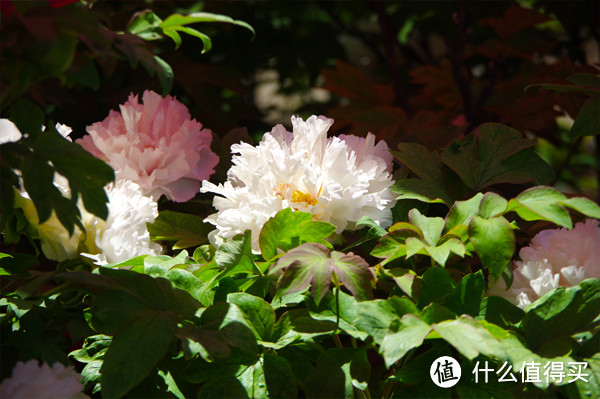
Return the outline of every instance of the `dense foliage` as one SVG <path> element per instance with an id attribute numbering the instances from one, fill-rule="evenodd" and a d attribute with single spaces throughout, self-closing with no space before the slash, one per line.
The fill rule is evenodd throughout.
<path id="1" fill-rule="evenodd" d="M 32 360 L 75 367 L 88 397 L 266 398 L 337 397 L 431 398 L 600 397 L 600 255 L 600 184 L 600 83 L 598 52 L 600 40 L 597 2 L 428 2 L 362 1 L 112 2 L 82 1 L 3 1 L 0 31 L 0 116 L 16 124 L 8 140 L 8 121 L 1 122 L 0 285 L 1 378 L 7 382 L 16 363 Z M 202 177 L 189 169 L 161 183 L 159 194 L 139 182 L 126 187 L 135 201 L 118 203 L 121 178 L 144 174 L 148 162 L 129 163 L 128 149 L 149 147 L 144 126 L 192 118 L 198 121 L 162 136 L 196 135 L 160 155 L 213 157 Z M 452 389 L 436 386 L 429 373 L 436 358 L 449 355 L 460 362 L 463 377 Z M 193 199 L 181 203 L 173 193 L 184 183 L 198 185 Z M 139 239 L 138 249 L 124 259 L 107 251 Z M 293 169 L 285 181 L 264 189 L 264 180 Z M 128 143 L 112 142 L 111 129 L 120 124 Z M 344 193 L 337 209 L 325 201 L 339 191 Z M 293 133 L 273 126 L 279 122 L 288 125 L 293 114 Z M 73 127 L 68 140 L 56 122 Z M 144 115 L 128 125 L 127 115 L 138 111 Z M 490 381 L 476 370 L 492 368 Z M 375 138 L 387 142 L 393 160 Z M 517 377 L 511 381 L 501 380 L 510 371 Z"/>

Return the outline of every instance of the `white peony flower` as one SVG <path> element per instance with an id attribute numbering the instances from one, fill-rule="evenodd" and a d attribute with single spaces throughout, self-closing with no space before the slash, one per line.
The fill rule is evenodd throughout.
<path id="1" fill-rule="evenodd" d="M 14 123 L 9 120 L 4 118 L 0 118 L 0 144 L 3 144 L 11 142 L 15 142 L 19 141 L 22 137 L 21 133 Z"/>
<path id="2" fill-rule="evenodd" d="M 59 261 L 77 258 L 80 254 L 95 260 L 97 264 L 116 263 L 141 255 L 157 255 L 162 253 L 162 248 L 159 244 L 151 242 L 147 231 L 146 222 L 152 223 L 158 215 L 157 203 L 150 197 L 144 196 L 139 185 L 126 179 L 122 179 L 105 187 L 109 201 L 108 206 L 109 214 L 106 222 L 86 210 L 80 197 L 77 203 L 85 231 L 81 231 L 77 226 L 71 236 L 53 212 L 49 219 L 40 224 L 37 211 L 27 192 L 16 190 L 15 206 L 22 209 L 31 229 L 33 236 L 40 239 L 42 251 L 48 259 Z M 66 197 L 72 196 L 68 180 L 59 173 L 55 173 L 53 183 Z M 8 127 L 7 137 L 13 140 L 19 140 L 22 134 L 13 123 L 5 119 L 0 119 L 0 128 Z M 73 129 L 67 126 L 57 123 L 55 127 L 66 140 Z"/>
<path id="3" fill-rule="evenodd" d="M 11 377 L 4 380 L 0 386 L 0 397 L 8 399 L 77 399 L 90 398 L 81 392 L 84 387 L 79 381 L 80 375 L 71 367 L 67 367 L 59 363 L 55 363 L 52 367 L 45 363 L 39 365 L 37 360 L 31 360 L 25 363 L 18 362 L 14 368 Z"/>
<path id="4" fill-rule="evenodd" d="M 213 204 L 218 212 L 205 219 L 217 227 L 210 240 L 216 245 L 248 229 L 252 231 L 252 249 L 259 253 L 258 239 L 260 230 L 266 221 L 280 210 L 290 207 L 295 210 L 312 213 L 315 219 L 331 223 L 336 226 L 336 234 L 346 230 L 353 230 L 358 219 L 366 215 L 385 228 L 392 223 L 391 209 L 397 200 L 389 189 L 393 183 L 391 174 L 392 157 L 385 142 L 381 141 L 375 145 L 375 136 L 370 134 L 365 138 L 342 135 L 338 137 L 327 138 L 327 132 L 334 120 L 323 117 L 312 116 L 305 121 L 298 117 L 292 117 L 293 133 L 288 131 L 281 125 L 275 126 L 271 132 L 265 134 L 257 147 L 244 143 L 232 146 L 233 164 L 228 173 L 228 180 L 223 184 L 216 185 L 204 180 L 201 192 L 211 192 L 221 195 L 215 197 Z"/>
<path id="5" fill-rule="evenodd" d="M 523 308 L 530 304 L 551 290 L 560 286 L 567 287 L 576 285 L 588 278 L 600 278 L 600 233 L 599 220 L 589 219 L 584 223 L 577 223 L 573 229 L 569 230 L 563 228 L 542 231 L 533 238 L 530 246 L 521 249 L 519 253 L 521 260 L 515 262 L 513 285 L 507 290 L 503 279 L 499 279 L 497 283 L 490 291 L 490 295 L 502 296 Z"/>
<path id="6" fill-rule="evenodd" d="M 162 253 L 162 248 L 159 244 L 151 242 L 146 223 L 152 223 L 158 215 L 157 203 L 151 198 L 143 195 L 140 186 L 130 180 L 119 180 L 114 183 L 109 184 L 107 188 L 109 215 L 102 228 L 98 229 L 95 242 L 100 252 L 97 261 L 102 264 L 122 262 L 133 257 L 141 255 L 157 255 Z"/>

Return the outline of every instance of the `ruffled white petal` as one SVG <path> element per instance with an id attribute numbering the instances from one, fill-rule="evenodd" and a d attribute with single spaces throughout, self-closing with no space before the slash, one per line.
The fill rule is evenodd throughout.
<path id="1" fill-rule="evenodd" d="M 390 190 L 392 184 L 391 167 L 392 158 L 384 141 L 375 144 L 375 137 L 370 134 L 365 138 L 350 136 L 327 138 L 327 132 L 334 120 L 323 117 L 312 116 L 305 121 L 297 117 L 292 118 L 293 132 L 289 132 L 281 125 L 275 126 L 271 132 L 265 134 L 257 147 L 243 142 L 232 146 L 233 164 L 228 173 L 228 181 L 217 186 L 205 180 L 200 191 L 218 194 L 212 203 L 218 212 L 205 219 L 217 227 L 212 240 L 215 245 L 249 229 L 253 232 L 253 251 L 259 252 L 258 237 L 264 223 L 279 211 L 289 207 L 295 210 L 312 213 L 314 218 L 335 224 L 337 233 L 354 229 L 356 221 L 362 216 L 367 215 L 384 227 L 391 225 L 391 209 L 397 200 Z"/>

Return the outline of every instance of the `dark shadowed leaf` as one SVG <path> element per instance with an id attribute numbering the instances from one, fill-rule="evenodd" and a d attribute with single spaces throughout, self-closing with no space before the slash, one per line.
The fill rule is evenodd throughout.
<path id="1" fill-rule="evenodd" d="M 306 395 L 310 398 L 316 398 L 353 397 L 356 389 L 365 390 L 370 377 L 371 367 L 366 354 L 366 347 L 356 349 L 350 348 L 332 348 L 325 351 L 318 357 L 316 365 L 308 374 L 304 382 Z"/>
<path id="2" fill-rule="evenodd" d="M 266 385 L 270 397 L 277 398 L 289 398 L 294 399 L 298 395 L 295 377 L 289 362 L 283 357 L 269 353 L 265 353 L 263 366 Z"/>
<path id="3" fill-rule="evenodd" d="M 182 213 L 168 210 L 162 210 L 152 224 L 148 223 L 147 225 L 151 240 L 158 241 L 177 241 L 174 248 L 185 248 L 180 243 L 185 243 L 185 247 L 194 246 L 207 242 L 207 236 L 215 227 L 208 223 L 204 223 L 203 218 L 195 215 Z"/>
<path id="4" fill-rule="evenodd" d="M 495 123 L 487 123 L 478 127 L 476 131 L 459 140 L 452 143 L 442 152 L 442 161 L 456 173 L 469 188 L 478 191 L 492 184 L 507 181 L 502 176 L 509 173 L 512 178 L 517 178 L 521 182 L 533 180 L 536 176 L 531 177 L 528 169 L 519 165 L 504 164 L 509 158 L 519 152 L 535 145 L 535 141 L 523 138 L 520 132 L 506 126 Z M 515 171 L 515 165 L 520 169 Z"/>
<path id="5" fill-rule="evenodd" d="M 423 284 L 420 291 L 420 296 L 418 304 L 420 308 L 422 308 L 433 302 L 442 303 L 447 297 L 453 293 L 454 289 L 454 283 L 447 270 L 441 267 L 430 267 L 423 275 L 421 279 Z"/>
<path id="6" fill-rule="evenodd" d="M 459 315 L 466 314 L 470 315 L 474 317 L 479 314 L 482 297 L 485 290 L 485 279 L 481 270 L 475 273 L 469 274 L 462 278 L 456 286 L 454 292 L 448 299 L 444 305 Z"/>

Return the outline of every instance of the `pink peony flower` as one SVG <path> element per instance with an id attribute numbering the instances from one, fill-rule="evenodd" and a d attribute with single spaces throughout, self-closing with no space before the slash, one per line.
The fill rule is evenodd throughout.
<path id="1" fill-rule="evenodd" d="M 138 96 L 131 94 L 127 102 L 120 106 L 120 113 L 112 110 L 104 121 L 95 123 L 87 127 L 88 135 L 76 141 L 95 156 L 106 161 L 115 171 L 117 179 L 128 179 L 138 184 L 144 193 L 158 198 L 162 194 L 175 201 L 182 202 L 191 199 L 199 190 L 202 181 L 209 178 L 219 160 L 218 156 L 210 150 L 212 137 L 210 129 L 203 129 L 202 124 L 191 118 L 188 109 L 181 103 L 171 96 L 164 98 L 152 91 L 144 91 L 141 105 L 138 101 Z"/>
<path id="2" fill-rule="evenodd" d="M 569 230 L 563 228 L 546 230 L 539 233 L 533 238 L 530 246 L 521 249 L 519 253 L 521 261 L 515 261 L 514 280 L 508 291 L 502 278 L 498 282 L 490 291 L 490 295 L 502 296 L 523 308 L 553 289 L 561 286 L 565 287 L 574 286 L 588 278 L 600 278 L 600 231 L 599 220 L 589 219 L 584 223 L 577 223 L 573 229 Z"/>
<path id="3" fill-rule="evenodd" d="M 3 380 L 0 386 L 0 397 L 4 398 L 19 399 L 30 399 L 34 398 L 41 399 L 77 399 L 90 398 L 81 392 L 84 387 L 79 381 L 80 375 L 71 367 L 67 367 L 57 362 L 51 367 L 46 363 L 39 364 L 37 360 L 31 360 L 25 363 L 18 362 L 14 368 L 11 377 Z"/>

